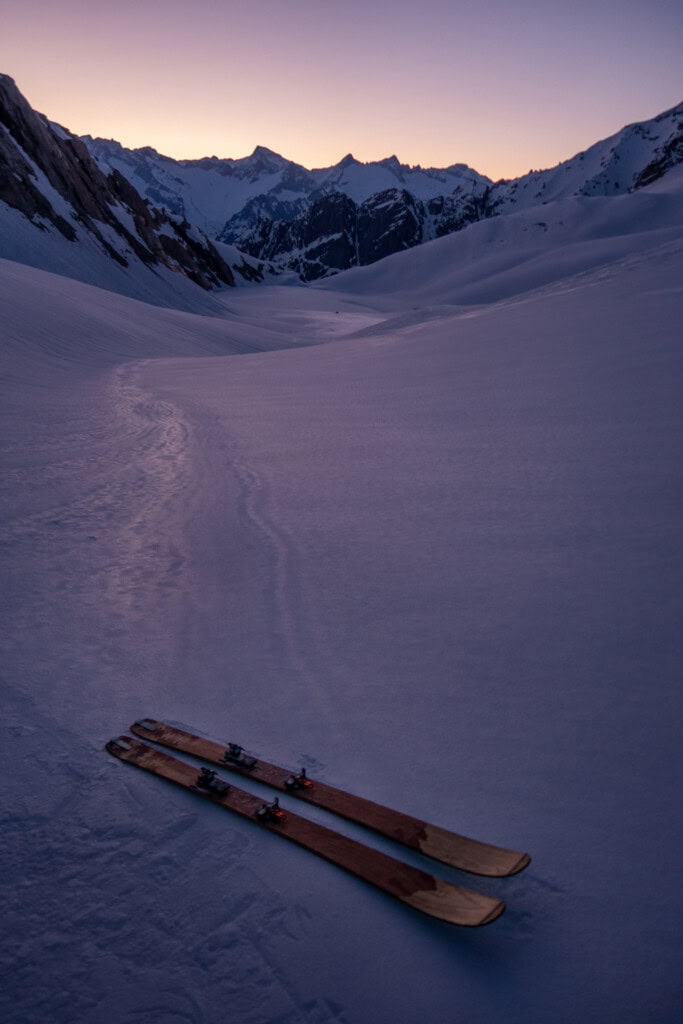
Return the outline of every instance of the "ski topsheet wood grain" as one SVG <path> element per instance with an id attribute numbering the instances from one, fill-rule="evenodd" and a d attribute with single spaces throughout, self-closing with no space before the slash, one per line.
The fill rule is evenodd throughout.
<path id="1" fill-rule="evenodd" d="M 297 774 L 255 757 L 253 767 L 245 767 L 224 758 L 230 744 L 220 744 L 159 721 L 149 718 L 138 720 L 130 729 L 139 737 L 188 754 L 255 779 L 301 800 L 325 809 L 371 829 L 410 848 L 448 865 L 470 873 L 492 877 L 503 877 L 517 874 L 531 862 L 528 854 L 483 842 L 455 833 L 316 780 L 308 779 L 309 785 L 289 789 L 287 783 Z"/>
<path id="2" fill-rule="evenodd" d="M 123 736 L 107 742 L 106 749 L 114 756 L 174 783 L 215 804 L 252 820 L 262 828 L 280 835 L 304 847 L 427 915 L 457 925 L 476 927 L 490 923 L 503 913 L 505 905 L 501 901 L 444 881 L 316 823 L 287 811 L 274 819 L 258 816 L 265 806 L 261 799 L 232 785 L 227 786 L 225 791 L 211 791 L 198 785 L 199 772 L 196 767 L 129 737 Z"/>

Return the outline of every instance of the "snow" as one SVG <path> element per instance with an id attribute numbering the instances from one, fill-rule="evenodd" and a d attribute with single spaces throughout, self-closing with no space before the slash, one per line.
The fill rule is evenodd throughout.
<path id="1" fill-rule="evenodd" d="M 468 229 L 422 245 L 414 250 L 398 253 L 368 267 L 352 269 L 325 286 L 342 293 L 369 293 L 387 309 L 417 306 L 421 316 L 424 303 L 472 304 L 489 303 L 521 294 L 532 284 L 537 288 L 652 246 L 679 238 L 683 227 L 680 179 L 674 176 L 672 184 L 617 197 L 573 197 L 471 225 Z"/>
<path id="2" fill-rule="evenodd" d="M 683 104 L 679 105 L 649 121 L 628 126 L 609 138 L 601 141 L 554 168 L 543 171 L 531 171 L 513 184 L 514 196 L 511 200 L 507 193 L 508 183 L 494 186 L 491 196 L 504 198 L 504 210 L 511 201 L 517 208 L 535 206 L 541 201 L 548 202 L 566 198 L 573 195 L 613 195 L 627 192 L 657 151 L 680 132 Z"/>
<path id="3" fill-rule="evenodd" d="M 254 179 L 222 174 L 218 168 L 188 165 L 154 154 L 148 158 L 140 151 L 134 151 L 131 159 L 128 152 L 114 143 L 110 144 L 97 140 L 98 145 L 91 148 L 102 168 L 119 170 L 142 195 L 149 195 L 150 179 L 154 187 L 154 200 L 157 206 L 173 200 L 172 210 L 179 212 L 175 206 L 180 200 L 183 216 L 212 238 L 218 235 L 229 218 L 243 208 L 248 200 L 276 186 L 281 181 L 282 171 L 278 169 Z"/>
<path id="4" fill-rule="evenodd" d="M 683 300 L 682 178 L 676 173 L 640 196 L 567 200 L 486 223 L 312 287 L 258 287 L 226 291 L 200 313 L 157 307 L 15 262 L 1 261 L 0 540 L 3 585 L 0 885 L 3 906 L 1 1018 L 14 1024 L 188 1021 L 194 1024 L 366 1024 L 403 1022 L 669 1024 L 679 1016 L 681 773 L 681 319 Z M 108 757 L 103 743 L 146 715 L 165 718 L 467 834 L 531 852 L 532 866 L 512 880 L 481 880 L 429 864 L 438 874 L 507 900 L 507 914 L 481 932 L 456 929 L 428 920 L 313 856 Z M 334 826 L 383 849 L 392 848 L 347 823 Z"/>
<path id="5" fill-rule="evenodd" d="M 52 224 L 44 223 L 42 230 L 17 210 L 0 201 L 0 259 L 14 261 L 61 275 L 146 302 L 200 312 L 210 312 L 218 307 L 212 294 L 204 293 L 181 274 L 175 273 L 160 265 L 152 269 L 127 250 L 125 255 L 129 268 L 122 267 L 105 251 L 92 234 L 79 225 L 75 242 L 69 241 Z M 112 243 L 118 251 L 125 246 L 125 240 L 110 227 L 106 233 L 105 226 L 98 222 L 102 234 L 108 233 Z"/>
<path id="6" fill-rule="evenodd" d="M 391 189 L 406 189 L 419 199 L 425 200 L 451 193 L 458 186 L 468 186 L 467 191 L 478 191 L 480 185 L 489 181 L 474 172 L 463 174 L 461 170 L 448 169 L 437 172 L 403 166 L 397 163 L 387 166 L 384 162 L 366 163 L 354 162 L 344 166 L 311 172 L 319 186 L 327 186 L 343 192 L 360 205 L 373 195 Z"/>
<path id="7" fill-rule="evenodd" d="M 259 147 L 252 156 L 240 160 L 174 161 L 151 150 L 126 150 L 114 141 L 84 137 L 85 141 L 102 170 L 118 169 L 140 193 L 151 198 L 156 205 L 164 205 L 178 213 L 179 204 L 185 217 L 212 238 L 220 234 L 228 220 L 241 211 L 250 199 L 275 191 L 279 200 L 295 200 L 318 189 L 343 191 L 357 203 L 362 203 L 372 195 L 387 189 L 408 188 L 417 198 L 426 199 L 452 192 L 459 185 L 469 191 L 479 191 L 489 180 L 462 165 L 438 171 L 385 162 L 364 163 L 343 161 L 334 167 L 309 171 Z M 302 187 L 299 192 L 286 186 L 292 169 L 298 172 Z M 259 152 L 271 157 L 263 166 L 258 158 Z"/>

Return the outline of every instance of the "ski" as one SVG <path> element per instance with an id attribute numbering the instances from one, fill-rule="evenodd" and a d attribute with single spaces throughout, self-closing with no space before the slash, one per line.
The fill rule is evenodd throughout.
<path id="1" fill-rule="evenodd" d="M 454 924 L 472 927 L 482 926 L 495 920 L 505 909 L 504 902 L 449 883 L 373 849 L 319 824 L 281 809 L 277 798 L 271 804 L 220 779 L 213 770 L 201 769 L 130 737 L 122 736 L 107 742 L 106 749 L 114 756 L 172 782 L 213 803 L 252 820 L 268 831 L 275 832 L 313 852 L 427 915 Z"/>
<path id="2" fill-rule="evenodd" d="M 522 871 L 531 861 L 528 854 L 485 843 L 450 831 L 307 777 L 304 771 L 295 773 L 246 754 L 238 744 L 220 744 L 156 720 L 147 718 L 139 720 L 130 727 L 138 737 L 182 752 L 250 777 L 308 803 L 318 806 L 371 829 L 410 848 L 448 865 L 470 873 L 492 877 L 506 877 Z"/>

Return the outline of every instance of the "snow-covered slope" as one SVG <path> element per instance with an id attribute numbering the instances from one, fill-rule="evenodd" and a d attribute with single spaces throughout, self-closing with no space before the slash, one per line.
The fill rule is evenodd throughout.
<path id="1" fill-rule="evenodd" d="M 535 288 L 679 237 L 683 229 L 683 170 L 677 167 L 656 183 L 631 194 L 613 197 L 570 197 L 473 224 L 460 232 L 422 245 L 418 249 L 392 255 L 372 266 L 352 269 L 327 282 L 314 285 L 341 294 L 372 295 L 375 302 L 381 301 L 386 309 L 411 310 L 419 321 L 425 314 L 424 305 L 452 306 L 494 302 L 525 292 L 531 283 Z"/>
<path id="2" fill-rule="evenodd" d="M 680 801 L 681 505 L 683 249 L 675 171 L 644 192 L 612 200 L 572 199 L 548 206 L 547 231 L 522 212 L 336 278 L 333 287 L 235 289 L 222 293 L 223 319 L 158 309 L 16 264 L 0 262 L 0 561 L 3 627 L 0 633 L 0 777 L 1 1019 L 18 1024 L 173 1024 L 395 1024 L 401 1022 L 671 1024 L 678 1015 L 683 821 Z M 493 881 L 443 874 L 507 900 L 507 914 L 474 934 L 430 922 L 312 856 L 107 757 L 102 744 L 147 713 L 168 718 L 466 833 L 531 851 L 532 866 L 514 879 Z M 455 243 L 467 246 L 476 281 L 449 255 Z"/>
<path id="3" fill-rule="evenodd" d="M 182 275 L 162 266 L 151 268 L 129 251 L 126 255 L 127 267 L 112 258 L 95 237 L 88 232 L 81 231 L 75 241 L 67 239 L 56 229 L 30 221 L 19 211 L 0 201 L 0 258 L 13 261 L 44 270 L 157 305 L 200 311 L 210 311 L 218 308 L 214 296 L 199 288 Z"/>
<path id="4" fill-rule="evenodd" d="M 516 208 L 533 206 L 572 196 L 601 196 L 620 195 L 651 183 L 671 168 L 683 162 L 683 102 L 649 121 L 633 124 L 551 169 L 542 171 L 530 171 L 528 175 L 508 182 L 497 183 L 492 192 L 491 198 L 499 213 L 509 206 Z"/>

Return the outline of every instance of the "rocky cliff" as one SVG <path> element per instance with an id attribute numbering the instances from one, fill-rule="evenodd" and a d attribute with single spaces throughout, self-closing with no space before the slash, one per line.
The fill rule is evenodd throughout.
<path id="1" fill-rule="evenodd" d="M 234 275 L 213 244 L 185 220 L 153 205 L 116 169 L 105 172 L 96 164 L 84 142 L 59 126 L 53 125 L 30 107 L 10 77 L 0 74 L 0 202 L 19 213 L 43 233 L 57 233 L 74 246 L 85 237 L 120 267 L 126 268 L 138 261 L 151 269 L 163 267 L 190 280 L 205 289 L 234 284 Z"/>

